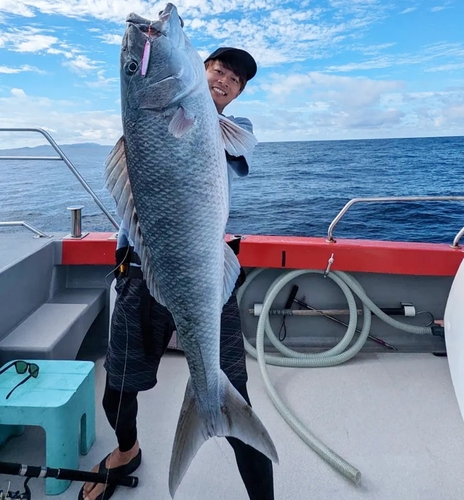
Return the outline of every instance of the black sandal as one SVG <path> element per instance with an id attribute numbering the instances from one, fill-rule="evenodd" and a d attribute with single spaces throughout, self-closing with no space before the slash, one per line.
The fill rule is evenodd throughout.
<path id="1" fill-rule="evenodd" d="M 103 474 L 109 473 L 112 475 L 117 474 L 123 476 L 128 476 L 137 470 L 141 463 L 141 459 L 142 453 L 140 448 L 138 453 L 131 461 L 124 465 L 113 468 L 107 469 L 106 465 L 106 461 L 110 454 L 109 454 L 99 463 L 98 473 Z M 97 496 L 95 500 L 109 500 L 114 493 L 118 485 L 110 483 L 107 483 L 104 490 L 100 495 Z M 83 491 L 84 487 L 83 485 L 80 491 L 79 490 L 78 500 L 84 500 Z M 95 483 L 94 487 L 98 484 L 100 483 Z"/>

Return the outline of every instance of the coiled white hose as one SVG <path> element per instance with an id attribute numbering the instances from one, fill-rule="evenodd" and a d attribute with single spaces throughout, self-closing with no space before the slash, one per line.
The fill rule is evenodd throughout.
<path id="1" fill-rule="evenodd" d="M 338 344 L 325 352 L 317 353 L 300 353 L 284 346 L 277 338 L 270 324 L 269 312 L 276 297 L 284 286 L 295 278 L 305 274 L 326 274 L 322 271 L 316 270 L 296 270 L 286 271 L 271 284 L 265 296 L 257 327 L 256 342 L 256 350 L 244 336 L 245 350 L 258 360 L 263 379 L 271 400 L 279 412 L 289 425 L 311 449 L 318 454 L 333 467 L 353 482 L 358 483 L 361 477 L 360 471 L 346 461 L 313 435 L 284 404 L 272 384 L 267 369 L 267 364 L 288 367 L 320 367 L 333 366 L 347 361 L 357 354 L 366 342 L 371 324 L 371 312 L 392 326 L 411 333 L 420 334 L 432 334 L 431 328 L 408 325 L 393 319 L 384 313 L 369 299 L 359 283 L 351 276 L 341 271 L 329 272 L 326 276 L 334 281 L 341 289 L 346 297 L 350 313 L 348 328 L 344 336 Z M 345 350 L 353 339 L 357 323 L 357 309 L 353 292 L 360 298 L 363 304 L 363 325 L 358 339 L 349 349 Z M 239 305 L 246 290 L 251 283 L 264 269 L 256 269 L 247 275 L 246 282 L 237 290 L 237 300 Z M 275 355 L 264 354 L 264 336 L 265 332 L 273 345 L 286 357 Z"/>

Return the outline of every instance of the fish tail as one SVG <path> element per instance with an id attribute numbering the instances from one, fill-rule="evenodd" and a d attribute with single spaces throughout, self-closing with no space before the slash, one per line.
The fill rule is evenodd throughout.
<path id="1" fill-rule="evenodd" d="M 233 386 L 225 374 L 221 371 L 219 392 L 221 396 L 221 400 L 218 411 L 209 414 L 207 418 L 198 409 L 190 381 L 187 386 L 186 392 L 177 427 L 171 458 L 169 477 L 169 488 L 172 499 L 190 464 L 203 443 L 212 437 L 234 437 L 253 447 L 265 455 L 274 462 L 278 463 L 278 454 L 270 436 L 263 424 L 237 390 Z"/>

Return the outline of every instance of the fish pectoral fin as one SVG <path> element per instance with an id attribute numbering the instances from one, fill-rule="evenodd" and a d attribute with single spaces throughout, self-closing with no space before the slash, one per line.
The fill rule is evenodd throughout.
<path id="1" fill-rule="evenodd" d="M 168 130 L 174 137 L 179 138 L 189 131 L 195 122 L 195 115 L 188 110 L 181 106 L 179 107 L 172 117 L 168 127 Z"/>
<path id="2" fill-rule="evenodd" d="M 136 211 L 127 168 L 125 139 L 123 135 L 108 156 L 105 162 L 105 168 L 106 186 L 114 199 L 116 204 L 116 212 L 121 218 L 128 231 L 129 237 L 134 243 L 134 250 L 140 257 L 143 274 L 151 294 L 157 302 L 164 306 L 166 305 L 165 301 L 155 281 L 150 264 L 149 251 L 144 243 L 139 222 L 138 215 Z"/>
<path id="3" fill-rule="evenodd" d="M 138 254 L 142 242 L 138 217 L 135 207 L 127 167 L 125 138 L 122 136 L 109 154 L 105 162 L 105 176 L 106 180 L 105 187 L 108 189 L 116 204 L 116 211 L 118 215 L 124 222 L 129 234 L 130 239 L 135 242 L 135 249 Z"/>
<path id="4" fill-rule="evenodd" d="M 230 155 L 238 157 L 244 155 L 252 150 L 258 142 L 255 136 L 250 132 L 244 129 L 229 119 L 219 114 L 219 122 L 226 150 Z"/>
<path id="5" fill-rule="evenodd" d="M 240 394 L 232 385 L 226 375 L 221 370 L 219 384 L 220 403 L 215 416 L 211 413 L 205 413 L 211 416 L 209 420 L 198 411 L 190 381 L 188 383 L 182 408 L 180 414 L 172 451 L 169 475 L 169 488 L 171 496 L 173 497 L 185 474 L 190 464 L 203 443 L 212 436 L 225 437 L 234 437 L 253 447 L 265 455 L 271 460 L 278 463 L 278 455 L 272 440 L 263 424 Z"/>
<path id="6" fill-rule="evenodd" d="M 240 274 L 241 267 L 237 257 L 229 245 L 224 241 L 224 279 L 223 300 L 223 304 L 227 303 L 235 287 L 235 285 Z"/>

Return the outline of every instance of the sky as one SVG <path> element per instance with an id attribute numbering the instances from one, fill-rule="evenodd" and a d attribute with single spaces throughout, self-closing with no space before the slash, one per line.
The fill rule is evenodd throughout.
<path id="1" fill-rule="evenodd" d="M 464 135 L 464 0 L 179 0 L 176 5 L 185 25 L 185 33 L 203 58 L 219 46 L 235 46 L 249 51 L 257 60 L 258 72 L 239 98 L 226 108 L 226 114 L 249 117 L 259 142 L 441 136 Z M 125 29 L 125 18 L 131 11 L 153 20 L 167 3 L 136 0 L 0 0 L 0 127 L 43 127 L 60 144 L 91 142 L 108 145 L 114 144 L 122 133 L 120 108 L 119 57 L 121 39 Z M 0 134 L 0 148 L 37 144 L 30 136 Z"/>

